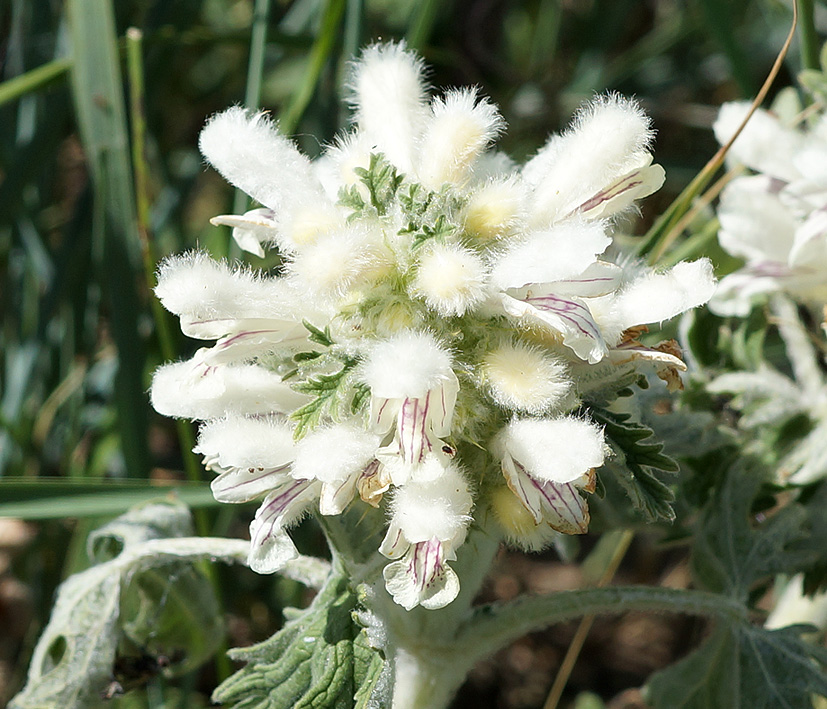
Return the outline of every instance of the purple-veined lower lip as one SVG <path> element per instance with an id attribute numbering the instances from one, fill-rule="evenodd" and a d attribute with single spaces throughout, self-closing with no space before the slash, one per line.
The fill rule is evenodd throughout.
<path id="1" fill-rule="evenodd" d="M 751 275 L 759 277 L 780 278 L 790 277 L 796 274 L 790 267 L 783 263 L 771 261 L 765 261 L 745 266 L 742 272 Z"/>
<path id="2" fill-rule="evenodd" d="M 279 330 L 271 329 L 265 329 L 261 330 L 257 330 L 241 331 L 230 336 L 221 339 L 217 342 L 217 346 L 222 349 L 230 347 L 245 339 L 247 339 L 256 335 L 260 335 L 280 332 Z"/>
<path id="3" fill-rule="evenodd" d="M 399 414 L 397 427 L 403 459 L 406 463 L 413 464 L 421 463 L 432 449 L 432 445 L 426 434 L 426 422 L 430 406 L 430 400 L 431 392 L 429 391 L 423 399 L 407 398 L 403 401 Z"/>
<path id="4" fill-rule="evenodd" d="M 434 580 L 439 574 L 442 564 L 442 543 L 435 537 L 427 541 L 415 544 L 408 566 L 408 573 L 414 580 L 421 594 L 425 591 L 428 586 L 432 585 Z M 417 572 L 421 569 L 422 573 Z"/>
<path id="5" fill-rule="evenodd" d="M 575 483 L 553 483 L 549 481 L 540 481 L 533 477 L 522 464 L 512 459 L 513 464 L 518 472 L 516 478 L 506 475 L 506 479 L 511 489 L 521 500 L 534 517 L 535 523 L 539 524 L 543 521 L 549 522 L 553 528 L 563 532 L 550 520 L 546 519 L 545 508 L 552 512 L 560 519 L 581 532 L 587 531 L 587 505 L 585 500 L 578 494 Z M 530 491 L 536 492 L 539 496 L 539 508 L 531 506 Z M 527 491 L 526 484 L 531 486 Z"/>
<path id="6" fill-rule="evenodd" d="M 255 484 L 271 476 L 286 473 L 290 466 L 290 462 L 280 466 L 268 468 L 248 468 L 245 475 L 244 469 L 240 469 L 236 472 L 226 472 L 221 474 L 214 479 L 211 486 L 214 494 L 219 493 L 223 497 L 227 497 L 223 493 L 231 491 L 240 492 L 244 495 L 243 490 L 248 487 L 253 487 L 255 490 Z M 252 493 L 248 499 L 251 499 L 266 492 L 266 488 Z M 231 477 L 239 481 L 229 485 L 221 484 Z"/>
<path id="7" fill-rule="evenodd" d="M 538 296 L 529 295 L 523 300 L 539 311 L 547 311 L 552 313 L 569 323 L 585 336 L 600 341 L 600 332 L 590 313 L 589 309 L 583 304 L 568 300 L 552 294 Z"/>
<path id="8" fill-rule="evenodd" d="M 282 483 L 281 490 L 267 504 L 260 507 L 256 514 L 256 518 L 262 526 L 270 525 L 266 535 L 259 541 L 262 545 L 273 536 L 275 527 L 280 527 L 279 522 L 287 513 L 291 505 L 313 484 L 313 480 L 305 480 L 297 481 Z"/>
<path id="9" fill-rule="evenodd" d="M 619 182 L 606 189 L 600 191 L 573 210 L 566 216 L 571 216 L 576 213 L 580 213 L 587 212 L 595 208 L 604 202 L 614 198 L 642 184 L 643 180 L 639 178 L 641 170 L 637 170 L 628 175 Z"/>

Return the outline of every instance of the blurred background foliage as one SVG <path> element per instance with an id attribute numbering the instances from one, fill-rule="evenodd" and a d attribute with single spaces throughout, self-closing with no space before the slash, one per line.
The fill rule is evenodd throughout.
<path id="1" fill-rule="evenodd" d="M 196 136 L 209 114 L 238 103 L 270 110 L 310 156 L 347 126 L 349 118 L 339 99 L 350 61 L 361 45 L 376 40 L 404 39 L 431 65 L 433 86 L 476 84 L 500 106 L 509 128 L 499 145 L 518 160 L 532 153 L 552 131 L 564 128 L 574 108 L 595 93 L 610 90 L 636 96 L 653 118 L 657 131 L 656 157 L 667 169 L 667 186 L 644 205 L 649 223 L 681 190 L 717 149 L 709 127 L 721 102 L 756 94 L 789 30 L 791 3 L 773 0 L 135 0 L 0 0 L 0 516 L 38 521 L 34 524 L 10 523 L 0 528 L 0 704 L 20 685 L 32 645 L 47 618 L 57 582 L 89 563 L 83 550 L 86 534 L 104 519 L 174 483 L 180 497 L 196 508 L 200 533 L 242 535 L 251 511 L 215 507 L 199 464 L 188 454 L 194 431 L 154 414 L 147 393 L 151 371 L 162 361 L 187 356 L 198 346 L 182 337 L 151 297 L 154 265 L 164 255 L 200 246 L 218 257 L 240 258 L 227 229 L 208 225 L 211 215 L 243 210 L 246 200 L 201 163 Z M 277 626 L 283 604 L 301 604 L 301 587 L 236 570 L 221 573 L 233 645 L 266 637 Z M 204 706 L 214 674 L 171 687 L 151 676 L 146 694 L 123 706 Z M 796 42 L 776 86 L 792 83 L 803 62 Z M 315 531 L 308 529 L 300 543 L 310 550 L 319 546 Z M 495 699 L 485 706 L 529 706 Z M 207 672 L 226 672 L 220 662 Z"/>

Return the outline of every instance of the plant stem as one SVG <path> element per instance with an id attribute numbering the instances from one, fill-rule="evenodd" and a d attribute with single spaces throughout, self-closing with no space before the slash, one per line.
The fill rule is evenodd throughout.
<path id="1" fill-rule="evenodd" d="M 132 156 L 137 217 L 137 229 L 139 237 L 146 289 L 151 293 L 155 285 L 155 271 L 157 259 L 150 234 L 150 208 L 149 185 L 145 145 L 146 127 L 144 105 L 144 80 L 142 54 L 142 32 L 136 28 L 131 28 L 126 32 L 127 66 L 129 81 Z M 185 472 L 190 481 L 197 482 L 201 480 L 201 467 L 193 452 L 194 440 L 190 423 L 179 418 L 176 422 Z M 167 317 L 158 299 L 150 296 L 150 305 L 162 355 L 165 360 L 175 359 L 177 353 Z M 197 531 L 203 536 L 208 534 L 208 524 L 204 511 L 199 509 L 193 512 Z"/>
<path id="2" fill-rule="evenodd" d="M 294 132 L 312 97 L 325 64 L 332 52 L 339 35 L 340 26 L 345 10 L 345 0 L 327 0 L 324 5 L 320 30 L 318 36 L 311 49 L 308 60 L 308 66 L 302 81 L 294 92 L 289 102 L 279 115 L 279 125 L 281 133 L 288 135 Z"/>
<path id="3" fill-rule="evenodd" d="M 406 36 L 408 44 L 411 48 L 421 52 L 429 39 L 442 4 L 440 0 L 423 0 L 421 2 L 414 4 L 414 15 L 410 23 Z"/>
<path id="4" fill-rule="evenodd" d="M 456 654 L 464 657 L 463 663 L 469 668 L 476 662 L 531 631 L 585 615 L 616 614 L 637 610 L 678 613 L 718 617 L 740 622 L 746 620 L 747 610 L 742 604 L 734 600 L 703 591 L 634 586 L 574 590 L 536 597 L 523 597 L 505 604 L 495 603 L 477 607 L 459 631 Z"/>
<path id="5" fill-rule="evenodd" d="M 798 21 L 798 3 L 794 1 L 792 23 L 787 37 L 769 73 L 743 121 L 727 143 L 720 148 L 704 167 L 657 220 L 644 237 L 637 253 L 641 256 L 649 255 L 649 264 L 656 264 L 674 240 L 680 236 L 685 225 L 680 221 L 691 207 L 694 199 L 702 192 L 723 163 L 727 153 L 753 114 L 764 100 L 780 69 L 794 36 Z"/>

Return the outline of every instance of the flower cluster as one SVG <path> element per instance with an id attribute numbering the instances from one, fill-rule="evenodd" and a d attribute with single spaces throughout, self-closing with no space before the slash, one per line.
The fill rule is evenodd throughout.
<path id="1" fill-rule="evenodd" d="M 217 475 L 212 486 L 218 500 L 236 502 L 265 497 L 251 525 L 251 567 L 273 573 L 297 552 L 285 530 L 308 510 L 336 516 L 352 503 L 384 508 L 389 524 L 379 551 L 389 560 L 383 573 L 387 590 L 404 608 L 445 606 L 458 594 L 459 580 L 450 565 L 472 524 L 492 509 L 508 538 L 529 549 L 547 544 L 556 532 L 582 534 L 590 523 L 587 501 L 607 451 L 602 429 L 590 420 L 582 401 L 597 388 L 619 390 L 646 363 L 673 386 L 683 365 L 672 343 L 648 349 L 638 339 L 647 324 L 662 321 L 708 300 L 715 286 L 708 261 L 685 263 L 658 273 L 628 259 L 610 258 L 612 219 L 661 186 L 664 170 L 652 162 L 650 121 L 634 102 L 614 95 L 599 97 L 579 111 L 570 130 L 554 136 L 521 168 L 490 146 L 505 126 L 496 107 L 472 89 L 451 90 L 430 100 L 420 60 L 402 45 L 371 46 L 354 66 L 350 88 L 355 127 L 312 162 L 265 117 L 235 107 L 213 117 L 201 133 L 200 147 L 209 164 L 263 206 L 240 216 L 217 216 L 213 223 L 229 225 L 240 247 L 258 256 L 274 245 L 284 259 L 276 276 L 216 262 L 199 252 L 171 258 L 161 265 L 157 293 L 165 307 L 180 317 L 184 333 L 214 343 L 187 361 L 165 365 L 155 373 L 151 399 L 159 413 L 203 420 L 196 450 Z"/>
<path id="2" fill-rule="evenodd" d="M 718 215 L 720 222 L 719 241 L 726 251 L 747 261 L 742 268 L 722 280 L 719 289 L 710 305 L 718 314 L 746 316 L 757 297 L 776 292 L 784 292 L 801 300 L 824 304 L 827 300 L 827 114 L 823 114 L 811 124 L 798 128 L 788 126 L 774 114 L 758 109 L 730 149 L 730 159 L 749 168 L 754 173 L 733 179 L 722 194 Z M 714 128 L 717 139 L 726 144 L 751 108 L 745 103 L 729 103 L 722 107 Z"/>

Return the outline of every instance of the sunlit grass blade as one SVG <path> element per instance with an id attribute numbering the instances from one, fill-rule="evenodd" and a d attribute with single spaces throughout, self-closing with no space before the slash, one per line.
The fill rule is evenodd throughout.
<path id="1" fill-rule="evenodd" d="M 819 39 L 815 24 L 815 13 L 814 0 L 798 0 L 799 9 L 801 17 L 800 28 L 801 58 L 802 68 L 807 69 L 818 70 L 820 67 L 819 55 L 821 43 Z"/>
<path id="2" fill-rule="evenodd" d="M 61 78 L 67 73 L 71 66 L 71 59 L 61 58 L 50 62 L 32 70 L 8 80 L 0 84 L 0 105 L 6 103 L 26 94 L 36 91 Z"/>
<path id="3" fill-rule="evenodd" d="M 0 516 L 34 520 L 116 515 L 121 514 L 137 503 L 172 495 L 192 508 L 214 507 L 218 505 L 207 483 L 197 484 L 180 482 L 170 485 L 152 485 L 144 481 L 102 483 L 95 481 L 78 481 L 68 482 L 64 480 L 7 478 L 0 481 Z"/>
<path id="4" fill-rule="evenodd" d="M 421 51 L 429 39 L 434 28 L 438 16 L 441 9 L 449 3 L 444 3 L 440 0 L 424 0 L 413 4 L 413 11 L 411 21 L 406 36 L 406 40 L 411 48 Z"/>
<path id="5" fill-rule="evenodd" d="M 129 474 L 138 477 L 145 475 L 148 468 L 146 438 L 146 407 L 143 344 L 138 332 L 138 319 L 140 259 L 126 120 L 119 54 L 112 7 L 109 0 L 70 0 L 67 5 L 70 33 L 73 48 L 72 87 L 79 127 L 95 190 L 97 225 L 103 235 L 101 272 L 106 284 L 109 298 L 111 332 L 118 351 L 118 367 L 115 396 L 123 453 Z"/>
<path id="6" fill-rule="evenodd" d="M 344 25 L 343 38 L 342 57 L 346 61 L 356 58 L 362 44 L 364 35 L 365 13 L 364 0 L 347 0 L 346 12 Z"/>
<path id="7" fill-rule="evenodd" d="M 311 100 L 325 64 L 330 56 L 336 43 L 345 8 L 345 0 L 327 0 L 324 6 L 318 35 L 310 51 L 307 68 L 301 83 L 293 94 L 290 101 L 279 116 L 279 124 L 281 132 L 288 135 L 294 132 L 304 112 Z"/>

